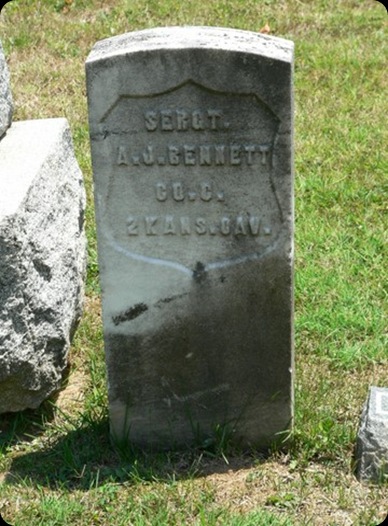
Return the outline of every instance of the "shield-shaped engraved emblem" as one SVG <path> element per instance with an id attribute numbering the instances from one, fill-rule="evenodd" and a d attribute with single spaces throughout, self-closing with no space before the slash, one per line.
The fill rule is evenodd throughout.
<path id="1" fill-rule="evenodd" d="M 105 204 L 108 227 L 105 233 L 113 247 L 130 258 L 177 268 L 185 272 L 191 272 L 199 260 L 208 268 L 231 265 L 266 254 L 274 246 L 282 224 L 282 215 L 271 174 L 276 158 L 276 140 L 279 120 L 269 107 L 253 93 L 233 93 L 216 91 L 189 80 L 170 90 L 144 96 L 122 95 L 101 120 L 100 129 L 105 138 L 101 147 L 107 149 L 106 159 L 115 159 L 114 166 L 108 164 L 105 169 L 109 181 L 102 200 Z"/>

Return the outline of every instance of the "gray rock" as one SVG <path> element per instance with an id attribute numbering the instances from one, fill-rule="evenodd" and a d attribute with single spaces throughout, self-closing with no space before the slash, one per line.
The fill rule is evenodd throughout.
<path id="1" fill-rule="evenodd" d="M 87 61 L 88 102 L 94 177 L 105 338 L 109 383 L 111 431 L 115 438 L 143 446 L 163 449 L 210 442 L 223 434 L 233 442 L 265 448 L 273 442 L 282 441 L 293 420 L 293 305 L 292 301 L 293 221 L 292 166 L 293 104 L 292 86 L 293 42 L 239 30 L 199 27 L 156 29 L 131 33 L 97 43 Z"/>
<path id="2" fill-rule="evenodd" d="M 60 386 L 63 372 L 67 364 L 67 356 L 71 339 L 81 314 L 82 308 L 86 254 L 84 227 L 85 196 L 82 175 L 75 159 L 69 127 L 65 119 L 48 119 L 14 123 L 0 143 L 0 403 L 0 413 L 36 407 Z"/>
<path id="3" fill-rule="evenodd" d="M 13 108 L 12 96 L 10 86 L 10 77 L 4 54 L 2 44 L 0 40 L 0 138 L 2 137 L 11 124 L 12 120 Z"/>
<path id="4" fill-rule="evenodd" d="M 388 478 L 388 388 L 373 387 L 370 388 L 368 397 L 362 413 L 357 440 L 356 457 L 356 473 L 359 480 L 369 480 L 373 482 L 380 482 Z"/>

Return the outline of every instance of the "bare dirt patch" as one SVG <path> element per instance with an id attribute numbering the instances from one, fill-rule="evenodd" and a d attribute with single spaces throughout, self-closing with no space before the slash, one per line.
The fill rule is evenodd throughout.
<path id="1" fill-rule="evenodd" d="M 87 388 L 88 380 L 87 376 L 81 370 L 76 370 L 69 373 L 65 387 L 58 393 L 55 404 L 61 411 L 66 413 L 75 411 L 82 409 L 86 388 Z"/>
<path id="2" fill-rule="evenodd" d="M 277 515 L 292 517 L 296 524 L 310 524 L 314 526 L 323 526 L 332 525 L 351 526 L 356 523 L 371 526 L 380 524 L 388 514 L 388 487 L 360 484 L 349 469 L 348 473 L 332 465 L 326 466 L 320 463 L 311 463 L 308 467 L 301 469 L 294 469 L 286 457 L 277 461 L 270 460 L 253 467 L 246 467 L 221 473 L 208 474 L 205 478 L 214 490 L 216 504 L 239 513 L 244 513 L 263 508 Z"/>

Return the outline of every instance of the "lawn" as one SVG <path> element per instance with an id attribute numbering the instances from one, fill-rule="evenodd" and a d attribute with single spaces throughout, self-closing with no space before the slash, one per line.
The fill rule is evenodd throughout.
<path id="1" fill-rule="evenodd" d="M 71 126 L 77 158 L 84 176 L 88 196 L 87 225 L 89 259 L 84 315 L 71 348 L 69 371 L 61 392 L 35 411 L 0 416 L 0 514 L 13 526 L 101 525 L 128 526 L 164 525 L 297 526 L 372 526 L 380 524 L 388 513 L 388 481 L 373 485 L 359 483 L 353 474 L 354 448 L 360 414 L 370 385 L 388 386 L 387 315 L 387 223 L 386 206 L 388 164 L 386 122 L 388 112 L 386 67 L 388 26 L 387 9 L 375 0 L 214 0 L 203 2 L 160 0 L 12 0 L 0 12 L 0 35 L 9 64 L 15 108 L 14 120 L 66 116 Z M 268 23 L 270 34 L 295 41 L 295 175 L 296 240 L 295 277 L 295 355 L 296 359 L 295 424 L 288 450 L 274 450 L 266 459 L 255 451 L 241 453 L 222 441 L 211 449 L 200 448 L 178 453 L 154 454 L 114 450 L 109 440 L 106 384 L 101 321 L 91 167 L 88 132 L 84 62 L 94 43 L 102 38 L 148 27 L 188 24 L 222 26 L 258 31 Z"/>

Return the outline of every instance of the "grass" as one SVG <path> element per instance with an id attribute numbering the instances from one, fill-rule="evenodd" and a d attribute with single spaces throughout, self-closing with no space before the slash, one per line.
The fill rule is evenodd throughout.
<path id="1" fill-rule="evenodd" d="M 0 416 L 0 514 L 15 526 L 34 525 L 207 525 L 257 526 L 340 525 L 373 526 L 381 523 L 388 511 L 388 485 L 360 485 L 352 474 L 353 451 L 360 412 L 370 385 L 388 386 L 386 319 L 387 289 L 387 262 L 386 175 L 388 169 L 386 122 L 388 107 L 386 94 L 387 12 L 382 4 L 373 0 L 209 0 L 205 2 L 179 2 L 172 0 L 12 0 L 0 13 L 0 33 L 11 71 L 16 120 L 66 116 L 72 129 L 77 158 L 84 174 L 88 197 L 87 226 L 89 253 L 86 310 L 71 349 L 70 372 L 63 391 L 36 411 Z M 116 451 L 108 439 L 107 399 L 101 321 L 85 89 L 84 61 L 94 43 L 99 39 L 137 29 L 163 25 L 196 24 L 236 27 L 256 31 L 268 23 L 272 34 L 296 41 L 295 91 L 296 121 L 295 165 L 296 171 L 296 314 L 296 419 L 289 452 L 274 451 L 266 460 L 253 451 L 243 455 L 230 449 L 222 429 L 216 444 L 182 453 L 151 454 L 139 451 Z"/>

